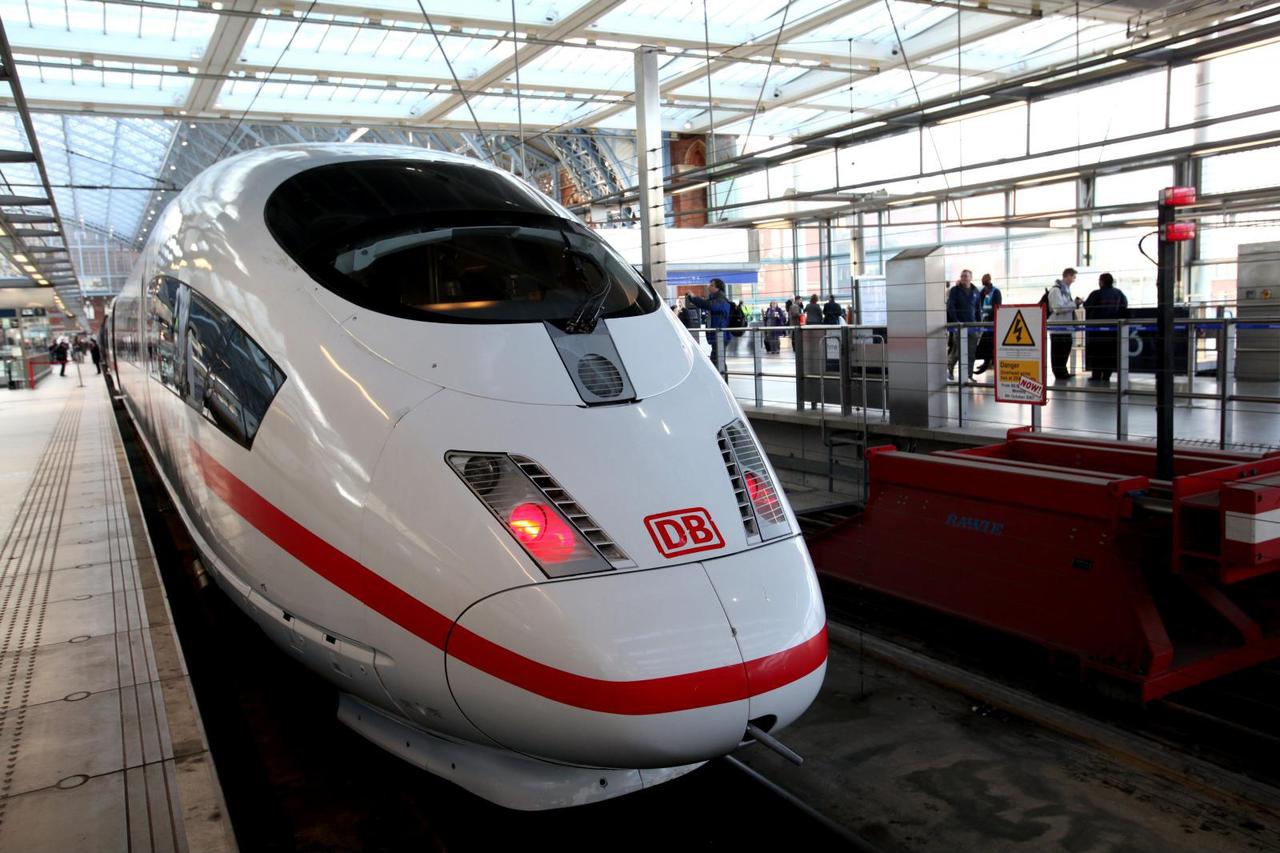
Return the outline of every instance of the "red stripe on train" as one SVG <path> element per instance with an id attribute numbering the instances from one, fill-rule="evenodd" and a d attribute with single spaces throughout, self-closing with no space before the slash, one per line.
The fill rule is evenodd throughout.
<path id="1" fill-rule="evenodd" d="M 447 642 L 449 655 L 500 680 L 557 702 L 597 712 L 631 715 L 677 712 L 745 699 L 786 685 L 815 671 L 827 658 L 826 626 L 810 639 L 787 650 L 746 662 L 691 673 L 632 681 L 612 681 L 583 676 L 543 664 L 475 634 L 399 588 L 308 530 L 236 477 L 194 441 L 191 447 L 206 485 L 229 506 L 269 539 L 324 579 L 414 635 L 443 651 Z"/>

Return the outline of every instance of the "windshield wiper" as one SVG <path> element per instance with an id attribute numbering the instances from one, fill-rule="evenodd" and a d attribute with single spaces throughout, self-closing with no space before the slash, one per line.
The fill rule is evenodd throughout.
<path id="1" fill-rule="evenodd" d="M 564 326 L 564 332 L 571 334 L 589 334 L 596 328 L 613 287 L 613 279 L 598 260 L 587 253 L 569 246 L 568 235 L 564 234 L 565 253 L 573 259 L 575 269 L 585 284 L 589 279 L 582 265 L 584 260 L 596 268 L 604 284 L 597 293 L 589 294 L 585 300 L 577 307 Z"/>

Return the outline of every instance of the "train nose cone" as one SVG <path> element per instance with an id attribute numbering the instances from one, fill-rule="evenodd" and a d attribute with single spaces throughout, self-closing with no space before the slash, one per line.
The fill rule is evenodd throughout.
<path id="1" fill-rule="evenodd" d="M 815 574 L 803 539 L 794 537 L 702 563 L 733 629 L 743 659 L 750 693 L 749 718 L 769 730 L 786 726 L 806 710 L 816 696 L 825 675 L 827 651 L 825 610 Z"/>
<path id="2" fill-rule="evenodd" d="M 731 751 L 743 737 L 750 705 L 747 673 L 725 612 L 701 564 L 693 563 L 665 568 L 544 583 L 505 591 L 475 603 L 455 624 L 446 647 L 448 680 L 458 706 L 478 728 L 503 746 L 542 758 L 590 766 L 648 768 L 688 764 Z"/>

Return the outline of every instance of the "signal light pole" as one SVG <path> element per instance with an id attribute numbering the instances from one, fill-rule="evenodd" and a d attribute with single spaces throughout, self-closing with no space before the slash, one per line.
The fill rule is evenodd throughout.
<path id="1" fill-rule="evenodd" d="M 1177 243 L 1195 237 L 1195 224 L 1176 222 L 1176 208 L 1196 203 L 1195 187 L 1169 187 L 1161 192 L 1158 205 L 1158 257 L 1157 293 L 1158 299 L 1157 332 L 1157 389 L 1156 404 L 1157 448 L 1157 479 L 1172 480 L 1174 473 L 1173 455 L 1174 415 L 1174 288 L 1177 277 Z M 1188 358 L 1194 358 L 1194 349 L 1188 325 Z"/>

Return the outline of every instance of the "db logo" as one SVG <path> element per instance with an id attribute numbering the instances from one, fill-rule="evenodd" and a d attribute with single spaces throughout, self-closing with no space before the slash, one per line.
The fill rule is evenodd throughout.
<path id="1" fill-rule="evenodd" d="M 705 508 L 689 508 L 652 515 L 645 518 L 644 522 L 656 547 L 667 558 L 723 548 L 725 541 Z"/>

